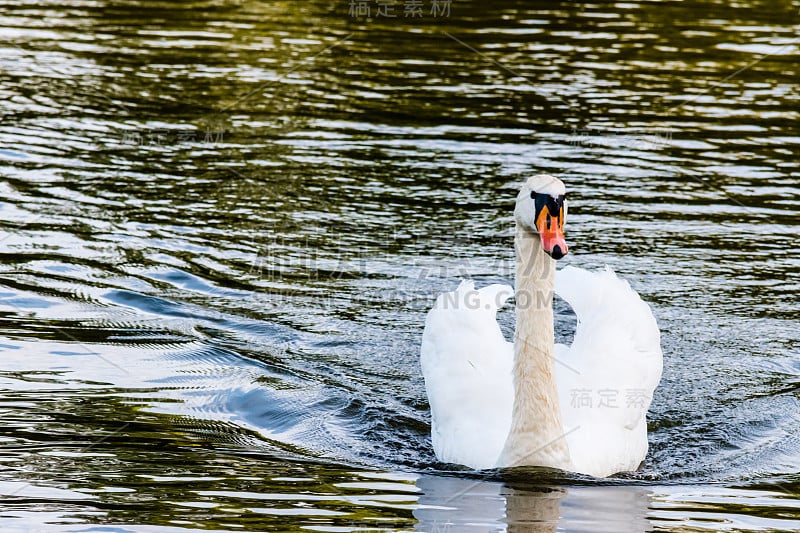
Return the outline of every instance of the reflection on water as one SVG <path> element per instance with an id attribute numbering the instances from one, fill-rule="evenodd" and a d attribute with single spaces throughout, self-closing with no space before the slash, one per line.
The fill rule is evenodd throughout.
<path id="1" fill-rule="evenodd" d="M 560 530 L 575 532 L 644 532 L 679 527 L 683 530 L 702 531 L 762 530 L 789 531 L 800 527 L 800 502 L 780 492 L 761 490 L 742 491 L 716 486 L 607 485 L 603 486 L 555 485 L 514 482 L 507 483 L 423 475 L 415 481 L 422 492 L 414 517 L 419 521 L 415 527 L 421 531 L 500 531 L 553 532 Z M 746 508 L 746 513 L 738 515 L 730 510 Z"/>
<path id="2" fill-rule="evenodd" d="M 413 514 L 419 521 L 417 528 L 421 531 L 499 531 L 554 532 L 565 527 L 570 531 L 605 532 L 643 532 L 653 530 L 648 516 L 653 490 L 645 486 L 559 486 L 514 482 L 509 483 L 481 481 L 433 476 L 423 476 L 416 482 L 424 494 L 420 497 L 420 506 Z"/>
<path id="3" fill-rule="evenodd" d="M 109 529 L 123 531 L 246 530 L 601 531 L 799 529 L 800 403 L 798 316 L 798 102 L 798 7 L 795 1 L 579 3 L 511 0 L 454 3 L 448 16 L 407 16 L 399 3 L 396 18 L 351 16 L 349 2 L 21 0 L 0 2 L 0 439 L 0 526 L 4 531 Z M 509 216 L 517 182 L 534 170 L 561 174 L 570 188 L 569 263 L 589 268 L 609 264 L 652 303 L 663 334 L 666 373 L 651 409 L 651 453 L 639 472 L 605 483 L 567 476 L 512 474 L 484 479 L 437 464 L 430 449 L 428 409 L 417 359 L 424 314 L 437 293 L 472 275 L 478 284 L 509 280 L 514 268 Z M 557 336 L 569 340 L 574 318 L 557 301 Z M 508 332 L 514 320 L 507 310 L 499 318 Z"/>

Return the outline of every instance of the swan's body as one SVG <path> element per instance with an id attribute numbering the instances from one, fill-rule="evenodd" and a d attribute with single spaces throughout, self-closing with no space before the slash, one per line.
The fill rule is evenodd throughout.
<path id="1" fill-rule="evenodd" d="M 505 340 L 495 317 L 498 306 L 514 293 L 512 287 L 505 285 L 491 285 L 479 291 L 475 290 L 471 281 L 464 281 L 455 291 L 439 296 L 435 306 L 428 315 L 423 336 L 421 362 L 433 416 L 432 441 L 437 456 L 441 461 L 466 465 L 478 469 L 494 467 L 507 438 L 511 422 L 513 395 L 511 383 L 513 358 L 513 345 Z"/>
<path id="2" fill-rule="evenodd" d="M 441 295 L 428 315 L 422 340 L 421 362 L 432 413 L 432 440 L 437 459 L 478 469 L 522 465 L 546 466 L 597 476 L 635 470 L 647 453 L 646 413 L 661 374 L 662 362 L 659 330 L 649 307 L 628 284 L 609 270 L 595 273 L 571 267 L 555 272 L 555 261 L 544 251 L 550 238 L 566 252 L 566 244 L 555 236 L 539 234 L 532 226 L 546 232 L 552 228 L 548 219 L 546 228 L 526 198 L 544 194 L 563 197 L 563 183 L 548 176 L 535 176 L 523 187 L 516 206 L 517 291 L 506 285 L 492 285 L 476 291 L 471 282 L 464 282 L 453 292 Z M 553 344 L 552 289 L 572 306 L 578 317 L 578 327 L 571 347 Z M 517 319 L 514 343 L 506 342 L 496 321 L 496 310 L 514 293 L 517 298 Z"/>

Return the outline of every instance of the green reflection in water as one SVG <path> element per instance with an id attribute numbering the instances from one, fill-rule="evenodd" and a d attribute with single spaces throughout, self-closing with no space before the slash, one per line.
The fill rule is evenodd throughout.
<path id="1" fill-rule="evenodd" d="M 797 292 L 798 84 L 797 6 L 791 2 L 681 3 L 456 2 L 449 17 L 413 19 L 348 16 L 348 2 L 164 1 L 69 2 L 5 2 L 0 13 L 0 325 L 4 334 L 1 449 L 5 528 L 23 522 L 54 530 L 71 518 L 90 523 L 216 529 L 376 528 L 465 530 L 468 519 L 511 530 L 539 512 L 544 530 L 590 523 L 593 531 L 631 515 L 627 529 L 797 529 Z M 509 214 L 515 183 L 534 168 L 564 175 L 570 187 L 570 260 L 582 266 L 612 265 L 657 309 L 668 366 L 652 412 L 651 454 L 641 471 L 614 489 L 566 477 L 526 485 L 514 477 L 475 484 L 468 474 L 422 478 L 396 471 L 439 473 L 429 449 L 427 411 L 416 359 L 420 328 L 432 296 L 469 274 L 482 283 L 508 279 L 512 271 Z M 568 310 L 559 308 L 559 336 L 569 338 Z"/>

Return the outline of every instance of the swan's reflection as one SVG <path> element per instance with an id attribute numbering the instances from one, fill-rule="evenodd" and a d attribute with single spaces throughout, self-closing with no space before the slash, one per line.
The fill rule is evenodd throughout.
<path id="1" fill-rule="evenodd" d="M 498 531 L 534 533 L 548 533 L 557 531 L 584 532 L 643 532 L 653 530 L 647 516 L 650 491 L 644 486 L 554 486 L 538 483 L 484 481 L 441 476 L 423 475 L 415 481 L 421 492 L 419 507 L 413 512 L 418 521 L 417 530 L 428 532 L 491 532 Z"/>
<path id="2" fill-rule="evenodd" d="M 512 532 L 548 533 L 555 532 L 559 523 L 560 513 L 560 501 L 567 496 L 567 489 L 555 487 L 545 487 L 515 488 L 506 484 L 504 490 L 506 501 L 505 514 L 507 525 L 507 531 Z"/>

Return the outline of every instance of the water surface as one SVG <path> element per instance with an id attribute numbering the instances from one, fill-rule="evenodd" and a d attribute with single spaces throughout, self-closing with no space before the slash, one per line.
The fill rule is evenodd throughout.
<path id="1" fill-rule="evenodd" d="M 398 4 L 395 18 L 351 15 L 348 1 L 0 1 L 0 527 L 5 531 L 369 530 L 474 531 L 784 531 L 800 529 L 800 461 L 799 218 L 800 6 L 793 2 L 533 2 L 453 2 L 448 15 L 423 2 L 422 17 Z M 529 174 L 543 171 L 563 176 L 570 193 L 569 264 L 589 268 L 610 265 L 650 302 L 662 330 L 666 370 L 650 411 L 650 454 L 639 472 L 604 481 L 537 471 L 476 473 L 437 463 L 430 448 L 428 408 L 417 359 L 424 315 L 436 295 L 470 276 L 479 284 L 512 280 L 512 211 L 516 185 Z M 575 323 L 564 303 L 557 303 L 557 336 L 568 340 Z M 508 332 L 514 317 L 507 310 L 499 318 Z"/>

